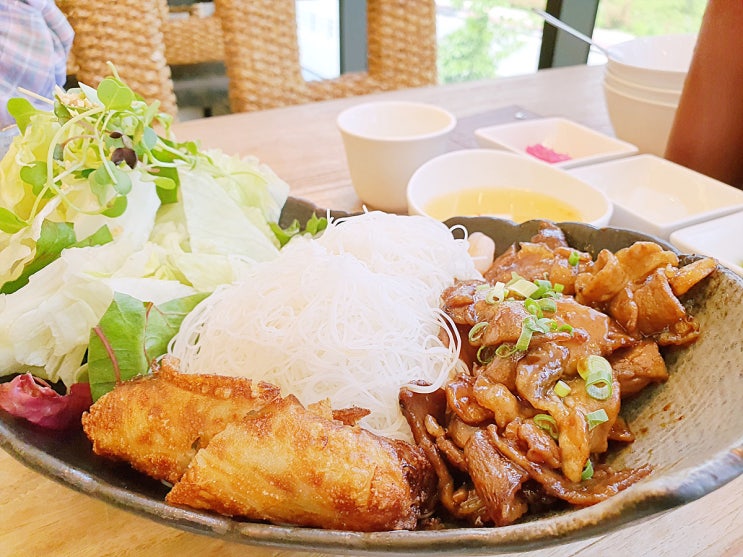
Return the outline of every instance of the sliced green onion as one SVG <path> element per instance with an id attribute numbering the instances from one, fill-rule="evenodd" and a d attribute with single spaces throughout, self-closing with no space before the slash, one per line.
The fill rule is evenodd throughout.
<path id="1" fill-rule="evenodd" d="M 517 350 L 521 351 L 525 351 L 528 349 L 532 336 L 534 332 L 545 333 L 549 333 L 556 324 L 556 323 L 553 319 L 545 318 L 538 318 L 532 314 L 523 319 L 520 335 L 515 345 Z"/>
<path id="2" fill-rule="evenodd" d="M 553 331 L 557 324 L 554 319 L 546 318 L 539 318 L 534 321 L 533 326 L 533 330 L 536 332 L 547 333 Z"/>
<path id="3" fill-rule="evenodd" d="M 538 287 L 530 296 L 535 299 L 539 299 L 547 295 L 552 292 L 552 284 L 549 280 L 541 279 L 535 279 L 534 284 Z"/>
<path id="4" fill-rule="evenodd" d="M 485 290 L 489 290 L 491 287 L 492 286 L 488 283 L 484 283 L 476 286 L 475 289 L 476 292 L 481 292 Z"/>
<path id="5" fill-rule="evenodd" d="M 566 396 L 571 392 L 571 388 L 568 384 L 561 380 L 559 380 L 555 385 L 553 390 L 556 395 L 562 398 Z"/>
<path id="6" fill-rule="evenodd" d="M 533 332 L 532 328 L 527 325 L 529 318 L 526 318 L 522 324 L 521 332 L 519 337 L 515 345 L 516 350 L 524 352 L 528 349 L 531 339 Z"/>
<path id="7" fill-rule="evenodd" d="M 476 324 L 470 329 L 468 336 L 470 343 L 474 343 L 480 340 L 484 334 L 485 330 L 488 326 L 488 322 L 484 321 Z"/>
<path id="8" fill-rule="evenodd" d="M 591 372 L 592 373 L 601 371 L 608 372 L 610 377 L 612 371 L 611 366 L 607 360 L 601 356 L 592 354 L 578 361 L 577 368 L 578 373 L 585 381 Z"/>
<path id="9" fill-rule="evenodd" d="M 502 302 L 507 295 L 507 291 L 504 283 L 499 281 L 494 285 L 490 289 L 487 293 L 485 297 L 485 301 L 490 304 L 495 304 L 497 301 Z"/>
<path id="10" fill-rule="evenodd" d="M 551 298 L 543 298 L 538 301 L 539 308 L 544 312 L 553 313 L 557 310 L 556 302 Z"/>
<path id="11" fill-rule="evenodd" d="M 555 326 L 553 330 L 553 332 L 568 332 L 566 333 L 572 334 L 574 329 L 572 325 L 567 324 L 563 324 L 559 325 L 555 321 Z"/>
<path id="12" fill-rule="evenodd" d="M 533 315 L 538 317 L 542 317 L 542 311 L 540 306 L 538 302 L 532 298 L 528 298 L 524 300 L 524 306 L 527 312 Z"/>
<path id="13" fill-rule="evenodd" d="M 522 278 L 520 278 L 508 287 L 510 292 L 514 292 L 518 294 L 524 298 L 529 298 L 532 294 L 538 290 L 538 286 L 532 282 Z"/>
<path id="14" fill-rule="evenodd" d="M 610 366 L 608 371 L 602 368 L 594 371 L 590 371 L 587 378 L 585 379 L 586 385 L 586 391 L 588 395 L 597 400 L 605 400 L 611 396 L 613 391 L 612 384 L 612 374 Z"/>
<path id="15" fill-rule="evenodd" d="M 499 345 L 495 351 L 495 355 L 500 358 L 507 358 L 511 356 L 518 351 L 515 344 L 505 343 Z"/>
<path id="16" fill-rule="evenodd" d="M 564 285 L 559 283 L 556 283 L 553 285 L 553 289 L 555 293 L 560 294 L 564 291 Z"/>
<path id="17" fill-rule="evenodd" d="M 477 360 L 482 364 L 489 364 L 494 358 L 496 353 L 496 349 L 490 345 L 482 345 L 478 350 L 476 356 Z"/>
<path id="18" fill-rule="evenodd" d="M 568 259 L 568 264 L 571 266 L 576 266 L 579 264 L 580 260 L 580 254 L 576 251 L 572 251 L 569 256 Z"/>
<path id="19" fill-rule="evenodd" d="M 589 457 L 587 461 L 581 474 L 581 480 L 583 481 L 588 480 L 592 478 L 594 473 L 592 462 Z"/>
<path id="20" fill-rule="evenodd" d="M 552 289 L 552 282 L 546 279 L 537 279 L 533 281 L 539 288 Z"/>
<path id="21" fill-rule="evenodd" d="M 533 418 L 534 423 L 539 427 L 544 430 L 554 439 L 558 439 L 559 435 L 559 431 L 556 422 L 554 418 L 548 414 L 536 414 Z"/>
<path id="22" fill-rule="evenodd" d="M 523 280 L 523 276 L 522 278 L 518 273 L 512 271 L 511 274 L 511 279 L 507 282 L 505 286 L 508 288 L 513 284 L 520 280 Z"/>
<path id="23" fill-rule="evenodd" d="M 600 409 L 586 414 L 586 419 L 589 427 L 589 431 L 599 425 L 608 421 L 608 415 L 604 409 Z"/>

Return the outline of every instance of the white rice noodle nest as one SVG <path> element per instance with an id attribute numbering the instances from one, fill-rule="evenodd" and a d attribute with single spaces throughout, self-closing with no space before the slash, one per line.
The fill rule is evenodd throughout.
<path id="1" fill-rule="evenodd" d="M 180 361 L 185 373 L 218 373 L 269 382 L 280 387 L 283 395 L 294 394 L 305 405 L 329 398 L 334 410 L 358 405 L 371 411 L 359 424 L 378 434 L 397 439 L 412 439 L 410 430 L 400 410 L 398 400 L 400 387 L 422 380 L 429 387 L 411 386 L 423 392 L 438 389 L 457 367 L 460 340 L 452 323 L 440 308 L 440 293 L 456 279 L 480 278 L 467 251 L 467 239 L 456 239 L 444 224 L 429 218 L 371 212 L 331 222 L 320 238 L 295 237 L 274 260 L 254 264 L 238 282 L 219 288 L 187 317 L 169 349 Z"/>

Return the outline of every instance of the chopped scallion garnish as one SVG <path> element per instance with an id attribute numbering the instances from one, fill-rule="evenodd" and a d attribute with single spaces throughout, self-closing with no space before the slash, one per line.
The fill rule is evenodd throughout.
<path id="1" fill-rule="evenodd" d="M 556 302 L 551 298 L 543 298 L 538 301 L 539 308 L 544 312 L 552 313 L 556 312 L 557 308 Z"/>
<path id="2" fill-rule="evenodd" d="M 569 256 L 568 259 L 568 264 L 571 266 L 576 266 L 579 264 L 580 260 L 580 254 L 576 251 L 572 251 Z"/>
<path id="3" fill-rule="evenodd" d="M 571 325 L 567 324 L 557 325 L 557 323 L 555 323 L 555 327 L 554 331 L 559 332 L 568 332 L 566 333 L 572 334 L 574 329 Z"/>
<path id="4" fill-rule="evenodd" d="M 608 421 L 608 415 L 604 409 L 600 409 L 586 414 L 586 419 L 589 427 L 589 431 L 599 425 Z"/>
<path id="5" fill-rule="evenodd" d="M 577 370 L 579 374 L 585 381 L 591 372 L 595 372 L 604 371 L 611 375 L 612 370 L 608 360 L 599 355 L 591 354 L 579 360 L 577 366 Z"/>
<path id="6" fill-rule="evenodd" d="M 532 298 L 528 298 L 524 300 L 524 306 L 527 312 L 533 315 L 538 317 L 542 317 L 542 311 L 540 306 L 538 302 Z"/>
<path id="7" fill-rule="evenodd" d="M 495 355 L 500 358 L 507 358 L 511 356 L 518 351 L 515 344 L 508 343 L 504 343 L 499 345 L 495 352 Z"/>
<path id="8" fill-rule="evenodd" d="M 476 324 L 470 329 L 468 336 L 470 343 L 474 343 L 480 340 L 488 326 L 488 322 L 484 321 Z"/>
<path id="9" fill-rule="evenodd" d="M 594 473 L 592 462 L 589 457 L 587 461 L 581 474 L 581 480 L 583 481 L 588 480 L 592 478 Z"/>
<path id="10" fill-rule="evenodd" d="M 554 418 L 548 414 L 543 414 L 539 413 L 541 414 L 536 414 L 533 418 L 534 423 L 539 427 L 544 430 L 554 439 L 558 439 L 559 435 L 559 431 L 556 422 Z"/>
<path id="11" fill-rule="evenodd" d="M 539 287 L 532 282 L 522 278 L 520 278 L 515 282 L 508 286 L 509 292 L 514 292 L 518 294 L 524 298 L 529 298 L 537 291 Z"/>
<path id="12" fill-rule="evenodd" d="M 476 357 L 479 363 L 486 365 L 490 363 L 494 358 L 496 354 L 497 349 L 492 346 L 488 345 L 483 345 L 478 349 Z"/>
<path id="13" fill-rule="evenodd" d="M 559 380 L 555 385 L 553 390 L 556 395 L 562 398 L 566 396 L 571 392 L 571 388 L 568 384 L 561 380 Z"/>
<path id="14" fill-rule="evenodd" d="M 611 368 L 607 371 L 603 369 L 595 371 L 591 371 L 586 379 L 586 391 L 588 395 L 597 400 L 604 400 L 610 397 L 613 391 L 612 384 L 612 377 Z"/>
<path id="15" fill-rule="evenodd" d="M 515 349 L 522 352 L 527 350 L 531 341 L 531 338 L 533 334 L 533 329 L 527 325 L 529 318 L 526 318 L 523 322 L 520 335 L 515 345 Z"/>
<path id="16" fill-rule="evenodd" d="M 485 297 L 485 301 L 490 304 L 495 304 L 496 301 L 501 302 L 505 299 L 508 293 L 504 283 L 499 281 L 494 285 L 490 288 Z"/>

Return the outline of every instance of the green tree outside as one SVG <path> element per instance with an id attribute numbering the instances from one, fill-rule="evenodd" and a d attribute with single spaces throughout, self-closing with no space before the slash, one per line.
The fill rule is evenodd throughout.
<path id="1" fill-rule="evenodd" d="M 463 25 L 441 39 L 439 46 L 439 78 L 442 83 L 449 83 L 497 77 L 500 62 L 524 46 L 524 36 L 530 33 L 540 34 L 544 24 L 541 18 L 530 11 L 534 7 L 545 8 L 546 0 L 453 0 L 439 3 L 458 11 L 463 17 Z M 632 36 L 638 36 L 680 33 L 692 33 L 697 31 L 706 5 L 706 0 L 651 0 L 640 2 L 633 0 L 599 0 L 596 28 L 620 31 Z M 524 17 L 494 19 L 493 14 L 495 8 L 507 8 L 523 10 Z"/>

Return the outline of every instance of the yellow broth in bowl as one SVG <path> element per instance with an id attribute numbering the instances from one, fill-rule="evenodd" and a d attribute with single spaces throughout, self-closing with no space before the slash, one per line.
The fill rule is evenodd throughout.
<path id="1" fill-rule="evenodd" d="M 436 197 L 429 201 L 424 209 L 427 214 L 442 221 L 455 216 L 492 216 L 509 219 L 518 223 L 534 219 L 547 219 L 555 222 L 582 221 L 581 213 L 573 206 L 553 196 L 520 188 L 492 188 L 482 187 L 449 192 Z"/>

